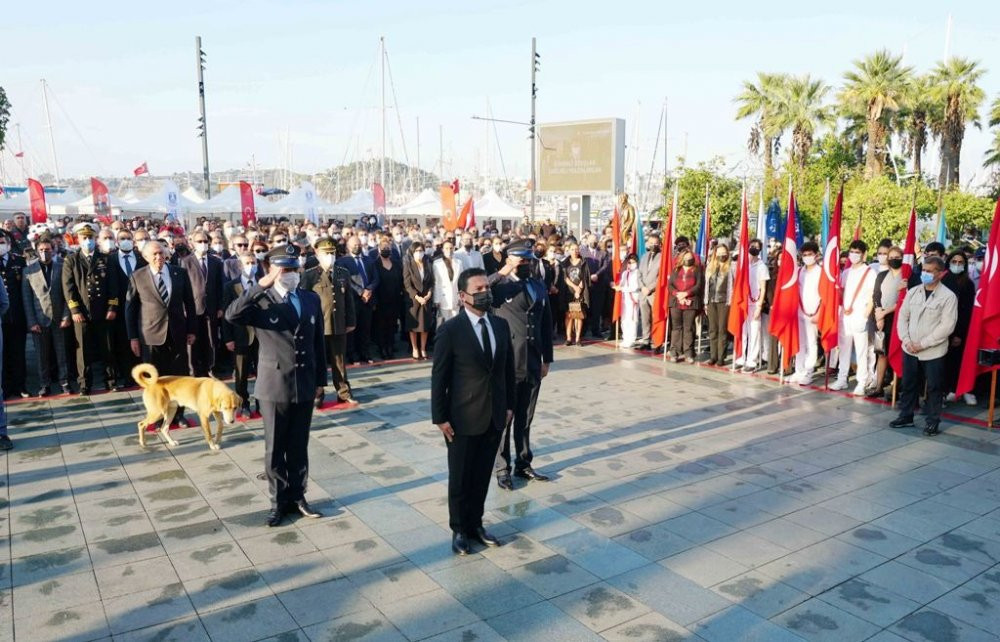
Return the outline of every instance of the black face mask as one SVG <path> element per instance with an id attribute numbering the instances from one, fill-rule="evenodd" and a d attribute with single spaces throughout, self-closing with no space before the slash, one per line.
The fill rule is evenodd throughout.
<path id="1" fill-rule="evenodd" d="M 352 255 L 357 256 L 361 254 L 361 250 L 360 247 L 358 247 L 351 250 Z"/>
<path id="2" fill-rule="evenodd" d="M 516 275 L 519 279 L 524 280 L 532 277 L 533 270 L 533 266 L 530 264 L 523 264 L 517 266 L 516 271 Z"/>
<path id="3" fill-rule="evenodd" d="M 892 269 L 900 269 L 903 264 L 902 258 L 889 258 L 887 262 L 888 266 Z"/>
<path id="4" fill-rule="evenodd" d="M 189 248 L 185 245 L 176 245 L 174 249 L 176 253 L 180 256 L 187 256 L 190 252 Z"/>
<path id="5" fill-rule="evenodd" d="M 761 252 L 761 248 L 755 247 L 753 246 L 748 249 L 748 253 L 752 256 L 755 257 L 759 256 Z"/>
<path id="6" fill-rule="evenodd" d="M 690 267 L 694 265 L 695 263 L 694 259 L 685 259 L 683 263 L 684 263 L 685 266 Z"/>
<path id="7" fill-rule="evenodd" d="M 471 306 L 475 309 L 481 312 L 487 312 L 492 308 L 493 300 L 491 291 L 487 289 L 487 290 L 475 293 L 470 295 L 472 298 Z"/>
<path id="8" fill-rule="evenodd" d="M 381 249 L 380 249 L 379 253 L 381 257 L 386 258 L 391 256 L 391 248 L 383 248 Z"/>

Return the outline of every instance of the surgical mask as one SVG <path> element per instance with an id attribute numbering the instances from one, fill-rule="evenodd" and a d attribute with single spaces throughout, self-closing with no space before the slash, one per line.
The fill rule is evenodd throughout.
<path id="1" fill-rule="evenodd" d="M 849 260 L 852 265 L 855 265 L 861 262 L 862 258 L 862 254 L 859 252 L 850 252 L 848 256 Z"/>
<path id="2" fill-rule="evenodd" d="M 470 295 L 466 293 L 467 295 L 472 297 L 471 307 L 481 312 L 488 312 L 492 307 L 493 299 L 491 290 L 485 290 L 483 291 L 474 293 Z"/>
<path id="3" fill-rule="evenodd" d="M 311 231 L 306 235 L 310 245 L 314 243 L 319 237 L 320 236 L 316 233 Z"/>
<path id="4" fill-rule="evenodd" d="M 195 253 L 200 256 L 206 254 L 210 245 L 206 242 L 197 242 L 193 245 L 195 245 Z"/>
<path id="5" fill-rule="evenodd" d="M 935 275 L 925 271 L 923 271 L 920 275 L 921 282 L 925 285 L 929 285 L 935 281 Z"/>
<path id="6" fill-rule="evenodd" d="M 96 244 L 95 240 L 92 238 L 85 238 L 80 240 L 79 244 L 82 251 L 89 253 L 93 252 L 95 248 Z M 0 251 L 0 255 L 5 255 L 6 253 L 5 249 L 9 249 L 5 245 Z"/>
<path id="7" fill-rule="evenodd" d="M 224 227 L 223 229 L 224 237 L 229 238 L 233 235 L 234 231 L 235 230 L 231 227 Z"/>
<path id="8" fill-rule="evenodd" d="M 810 267 L 816 264 L 816 255 L 806 255 L 802 257 L 803 264 Z"/>
<path id="9" fill-rule="evenodd" d="M 628 269 L 633 270 L 637 269 L 637 263 L 631 262 L 628 265 Z"/>
<path id="10" fill-rule="evenodd" d="M 136 240 L 135 248 L 141 253 L 148 242 L 149 241 L 145 239 L 141 239 L 137 241 Z"/>
<path id="11" fill-rule="evenodd" d="M 217 244 L 212 244 L 212 250 L 217 253 L 220 254 L 225 250 L 225 246 L 224 245 L 220 243 L 215 243 Z"/>
<path id="12" fill-rule="evenodd" d="M 494 244 L 490 246 L 493 250 L 495 253 L 499 254 L 504 251 L 503 250 L 503 246 L 498 243 L 494 243 Z"/>
<path id="13" fill-rule="evenodd" d="M 262 261 L 266 258 L 267 254 L 267 252 L 260 251 L 262 252 L 254 252 L 255 257 L 260 261 Z"/>
<path id="14" fill-rule="evenodd" d="M 358 240 L 359 238 L 359 242 L 363 245 L 366 245 L 368 242 L 368 237 L 365 235 L 359 235 Z"/>
<path id="15" fill-rule="evenodd" d="M 950 264 L 949 268 L 950 268 L 951 273 L 958 275 L 958 274 L 962 274 L 965 270 L 965 266 L 961 264 Z"/>
<path id="16" fill-rule="evenodd" d="M 257 266 L 254 264 L 244 264 L 242 268 L 242 274 L 248 278 L 252 277 L 255 274 Z"/>
<path id="17" fill-rule="evenodd" d="M 418 262 L 422 261 L 424 257 L 424 252 L 420 251 L 413 253 L 413 258 Z"/>
<path id="18" fill-rule="evenodd" d="M 122 251 L 127 253 L 132 251 L 134 247 L 133 241 L 130 239 L 124 239 L 119 242 L 119 249 Z"/>
<path id="19" fill-rule="evenodd" d="M 39 259 L 41 262 L 46 264 L 50 262 L 52 257 L 52 251 L 39 251 L 38 253 Z"/>
<path id="20" fill-rule="evenodd" d="M 403 238 L 402 234 L 393 234 L 393 238 L 394 242 L 399 243 L 401 242 Z"/>
<path id="21" fill-rule="evenodd" d="M 115 246 L 113 241 L 110 239 L 104 238 L 106 239 L 101 239 L 100 243 L 100 247 L 101 251 L 105 253 L 109 253 L 114 250 Z"/>
<path id="22" fill-rule="evenodd" d="M 1 245 L 0 243 L 0 256 L 5 256 L 9 253 L 10 247 L 10 245 L 6 243 L 2 243 Z"/>
<path id="23" fill-rule="evenodd" d="M 304 255 L 300 255 L 297 260 L 300 267 L 304 267 L 307 257 Z"/>
<path id="24" fill-rule="evenodd" d="M 298 272 L 284 272 L 276 279 L 282 288 L 288 291 L 292 291 L 297 288 L 300 280 L 300 276 Z"/>
<path id="25" fill-rule="evenodd" d="M 335 259 L 333 254 L 324 252 L 317 254 L 317 258 L 320 265 L 324 270 L 329 270 L 334 264 Z"/>
<path id="26" fill-rule="evenodd" d="M 890 258 L 887 262 L 889 267 L 894 270 L 902 267 L 903 263 L 902 258 Z"/>
<path id="27" fill-rule="evenodd" d="M 884 254 L 879 254 L 877 257 L 878 263 L 881 265 L 887 265 L 888 260 L 888 256 Z"/>

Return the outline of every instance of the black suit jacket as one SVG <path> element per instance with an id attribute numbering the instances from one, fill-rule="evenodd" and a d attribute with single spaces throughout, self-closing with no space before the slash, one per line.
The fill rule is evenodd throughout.
<path id="1" fill-rule="evenodd" d="M 224 319 L 221 329 L 222 343 L 234 342 L 237 348 L 245 348 L 251 345 L 255 339 L 255 332 L 252 326 L 234 324 Z M 223 292 L 224 307 L 228 308 L 237 298 L 243 294 L 244 290 L 241 276 L 229 281 L 224 285 Z"/>
<path id="2" fill-rule="evenodd" d="M 506 423 L 506 412 L 514 410 L 515 392 L 514 361 L 510 338 L 510 330 L 504 319 L 487 314 L 496 338 L 496 348 L 491 367 L 465 311 L 463 311 L 437 328 L 432 373 L 431 407 L 433 424 L 449 422 L 457 435 L 472 436 L 481 435 L 491 428 L 502 430 Z"/>
<path id="3" fill-rule="evenodd" d="M 23 257 L 9 252 L 6 257 L 0 258 L 0 275 L 6 288 L 11 303 L 7 311 L 2 318 L 4 324 L 9 324 L 20 329 L 26 329 L 26 317 L 25 310 L 22 304 L 23 296 L 23 280 L 26 263 Z"/>
<path id="4" fill-rule="evenodd" d="M 349 255 L 338 257 L 335 265 L 345 268 L 350 275 L 350 282 L 351 288 L 358 297 L 360 297 L 364 288 L 362 277 L 357 265 L 356 257 Z M 362 263 L 368 279 L 368 289 L 374 293 L 378 288 L 380 278 L 374 260 L 364 256 L 364 252 L 362 252 Z"/>
<path id="5" fill-rule="evenodd" d="M 138 339 L 146 346 L 159 346 L 165 344 L 169 335 L 177 350 L 186 350 L 186 336 L 196 332 L 195 305 L 189 279 L 185 270 L 176 266 L 167 265 L 171 281 L 170 297 L 165 305 L 156 288 L 154 278 L 149 267 L 133 272 L 126 298 L 125 309 L 126 330 L 130 340 Z"/>
<path id="6" fill-rule="evenodd" d="M 115 250 L 108 255 L 108 269 L 109 273 L 114 273 L 115 279 L 118 285 L 118 289 L 115 295 L 119 301 L 125 301 L 129 287 L 130 282 L 130 278 L 121 266 L 120 257 L 120 250 Z M 132 257 L 132 261 L 133 273 L 140 268 L 146 266 L 147 262 L 134 249 L 131 253 Z"/>
<path id="7" fill-rule="evenodd" d="M 189 253 L 178 259 L 177 264 L 186 270 L 190 280 L 196 308 L 196 312 L 199 316 L 207 315 L 212 319 L 216 319 L 219 312 L 224 309 L 223 305 L 222 292 L 224 281 L 222 260 L 211 254 L 206 255 L 207 263 L 207 274 L 202 274 L 201 263 L 194 253 Z"/>

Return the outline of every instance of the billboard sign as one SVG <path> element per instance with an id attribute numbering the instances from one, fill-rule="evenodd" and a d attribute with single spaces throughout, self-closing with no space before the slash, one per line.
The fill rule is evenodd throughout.
<path id="1" fill-rule="evenodd" d="M 538 192 L 554 194 L 614 194 L 623 191 L 625 146 L 624 119 L 601 119 L 595 120 L 543 124 L 537 125 Z"/>

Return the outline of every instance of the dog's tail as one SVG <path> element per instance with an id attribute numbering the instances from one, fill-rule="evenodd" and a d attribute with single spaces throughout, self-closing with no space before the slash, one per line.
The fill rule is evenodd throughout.
<path id="1" fill-rule="evenodd" d="M 132 377 L 140 387 L 144 388 L 157 383 L 159 375 L 156 367 L 151 364 L 145 363 L 140 363 L 133 368 L 131 372 Z"/>

